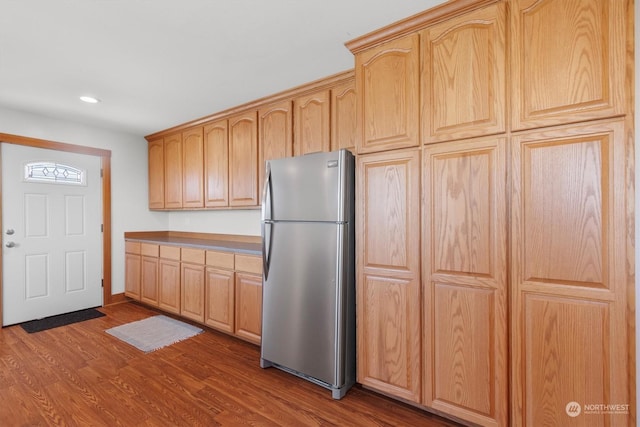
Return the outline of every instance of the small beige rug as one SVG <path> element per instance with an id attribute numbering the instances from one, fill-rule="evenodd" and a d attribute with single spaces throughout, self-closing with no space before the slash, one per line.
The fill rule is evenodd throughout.
<path id="1" fill-rule="evenodd" d="M 147 353 L 192 337 L 203 332 L 202 329 L 163 315 L 158 315 L 152 317 L 118 326 L 107 330 L 105 332 Z"/>

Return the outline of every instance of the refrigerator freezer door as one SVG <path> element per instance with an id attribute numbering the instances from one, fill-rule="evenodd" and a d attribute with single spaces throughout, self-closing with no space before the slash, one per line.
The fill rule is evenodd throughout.
<path id="1" fill-rule="evenodd" d="M 327 153 L 316 153 L 290 158 L 272 160 L 268 162 L 267 169 L 270 175 L 267 181 L 268 189 L 264 192 L 267 198 L 266 205 L 263 209 L 263 220 L 286 221 L 326 221 L 333 222 L 348 221 L 350 213 L 345 211 L 345 200 L 352 195 L 345 193 L 350 174 L 353 174 L 353 163 L 352 156 L 346 149 Z"/>
<path id="2" fill-rule="evenodd" d="M 325 223 L 274 222 L 271 227 L 270 237 L 271 257 L 280 261 L 270 264 L 269 275 L 263 285 L 263 320 L 261 358 L 335 386 L 342 377 L 341 368 L 344 363 L 337 351 L 340 332 L 337 323 L 339 317 L 336 312 L 340 271 L 338 258 L 341 252 L 337 249 L 341 239 L 344 225 Z"/>

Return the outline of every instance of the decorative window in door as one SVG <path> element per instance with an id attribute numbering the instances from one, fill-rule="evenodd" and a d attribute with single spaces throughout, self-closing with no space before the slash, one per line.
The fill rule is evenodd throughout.
<path id="1" fill-rule="evenodd" d="M 72 166 L 51 162 L 38 161 L 25 164 L 24 171 L 24 181 L 29 182 L 63 184 L 86 185 L 86 171 Z"/>

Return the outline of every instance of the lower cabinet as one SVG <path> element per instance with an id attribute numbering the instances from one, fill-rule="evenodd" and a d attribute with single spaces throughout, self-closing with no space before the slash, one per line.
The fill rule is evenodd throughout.
<path id="1" fill-rule="evenodd" d="M 214 251 L 206 251 L 206 258 L 205 287 L 205 324 L 213 328 L 232 334 L 235 332 L 235 275 L 234 270 L 235 262 L 233 253 Z"/>
<path id="2" fill-rule="evenodd" d="M 126 244 L 125 264 L 125 296 L 210 327 L 259 345 L 261 340 L 262 280 L 262 260 L 261 256 L 170 245 L 161 245 L 128 240 Z"/>
<path id="3" fill-rule="evenodd" d="M 254 274 L 236 273 L 235 283 L 236 287 L 236 303 L 235 310 L 236 314 L 235 331 L 235 335 L 257 344 L 261 344 L 261 317 L 262 295 L 262 277 Z"/>
<path id="4" fill-rule="evenodd" d="M 186 248 L 182 248 L 181 263 L 181 307 L 180 314 L 184 317 L 204 324 L 205 312 L 205 251 L 201 249 Z"/>
<path id="5" fill-rule="evenodd" d="M 140 300 L 148 305 L 158 306 L 158 279 L 159 245 L 155 244 L 141 243 L 141 291 Z"/>
<path id="6" fill-rule="evenodd" d="M 172 246 L 160 246 L 160 258 L 158 266 L 159 270 L 158 274 L 159 278 L 159 296 L 158 307 L 165 311 L 176 314 L 180 314 L 181 294 L 181 280 L 180 257 L 180 248 Z"/>
<path id="7" fill-rule="evenodd" d="M 141 261 L 140 248 L 141 244 L 139 242 L 125 241 L 125 296 L 138 300 L 140 299 L 141 275 Z"/>

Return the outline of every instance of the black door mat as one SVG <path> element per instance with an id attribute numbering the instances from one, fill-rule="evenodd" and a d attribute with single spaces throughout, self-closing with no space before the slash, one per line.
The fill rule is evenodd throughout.
<path id="1" fill-rule="evenodd" d="M 81 310 L 69 313 L 47 317 L 42 319 L 25 322 L 19 325 L 28 333 L 32 333 L 67 325 L 104 316 L 105 314 L 93 308 L 89 309 Z"/>

